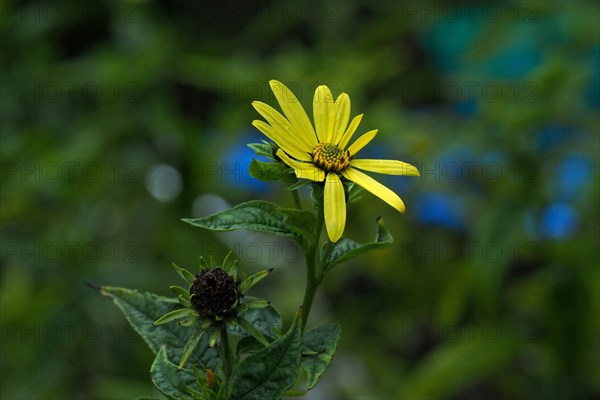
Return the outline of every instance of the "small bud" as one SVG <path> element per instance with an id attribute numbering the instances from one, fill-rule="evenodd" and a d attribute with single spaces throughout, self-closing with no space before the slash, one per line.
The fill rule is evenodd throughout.
<path id="1" fill-rule="evenodd" d="M 215 381 L 215 378 L 214 373 L 211 369 L 207 369 L 206 372 L 207 383 L 207 387 L 210 389 L 214 385 Z"/>

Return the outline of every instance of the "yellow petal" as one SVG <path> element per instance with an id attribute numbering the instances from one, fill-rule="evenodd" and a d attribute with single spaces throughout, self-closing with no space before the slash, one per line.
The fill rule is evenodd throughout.
<path id="1" fill-rule="evenodd" d="M 294 142 L 299 149 L 307 152 L 311 152 L 315 148 L 309 144 L 304 136 L 299 136 L 289 121 L 282 115 L 272 107 L 264 103 L 255 100 L 252 104 L 257 111 L 262 115 L 273 128 L 284 133 L 289 141 Z"/>
<path id="2" fill-rule="evenodd" d="M 297 177 L 302 179 L 306 179 L 314 181 L 321 182 L 325 179 L 325 172 L 317 167 L 310 163 L 306 163 L 297 161 L 290 158 L 282 149 L 278 149 L 276 154 L 280 158 L 288 165 L 293 168 Z"/>
<path id="3" fill-rule="evenodd" d="M 335 118 L 335 105 L 332 94 L 327 86 L 321 84 L 315 91 L 313 99 L 313 113 L 317 135 L 320 142 L 330 142 L 333 135 L 333 131 Z"/>
<path id="4" fill-rule="evenodd" d="M 365 146 L 375 137 L 379 130 L 375 129 L 368 132 L 360 136 L 348 149 L 349 150 L 351 158 L 353 156 Z"/>
<path id="5" fill-rule="evenodd" d="M 291 140 L 288 131 L 284 131 L 276 129 L 272 126 L 261 120 L 254 120 L 251 124 L 254 126 L 270 139 L 274 141 L 278 146 L 295 158 L 304 161 L 311 161 L 312 159 L 309 153 L 298 147 L 297 143 Z"/>
<path id="6" fill-rule="evenodd" d="M 282 110 L 289 121 L 294 131 L 300 140 L 313 149 L 318 143 L 316 135 L 312 125 L 304 109 L 299 101 L 293 93 L 282 83 L 276 80 L 271 80 L 269 83 L 274 94 Z"/>
<path id="7" fill-rule="evenodd" d="M 324 217 L 327 233 L 330 241 L 336 243 L 341 237 L 344 230 L 346 219 L 346 209 L 344 189 L 343 185 L 339 177 L 336 173 L 330 172 L 327 176 L 324 189 Z"/>
<path id="8" fill-rule="evenodd" d="M 418 169 L 412 165 L 407 163 L 395 160 L 367 159 L 357 159 L 351 161 L 350 165 L 353 167 L 368 171 L 385 174 L 394 175 L 421 176 Z"/>
<path id="9" fill-rule="evenodd" d="M 338 144 L 338 147 L 344 150 L 357 128 L 363 116 L 363 114 L 359 114 L 353 118 L 348 128 L 342 136 Z"/>
<path id="10" fill-rule="evenodd" d="M 375 195 L 402 213 L 404 212 L 405 208 L 404 204 L 400 197 L 391 190 L 371 177 L 353 168 L 349 167 L 341 172 L 343 176 Z"/>
<path id="11" fill-rule="evenodd" d="M 345 93 L 341 93 L 337 98 L 335 104 L 336 115 L 334 124 L 333 131 L 332 143 L 336 144 L 339 143 L 343 135 L 348 124 L 351 108 L 351 104 L 349 96 Z"/>

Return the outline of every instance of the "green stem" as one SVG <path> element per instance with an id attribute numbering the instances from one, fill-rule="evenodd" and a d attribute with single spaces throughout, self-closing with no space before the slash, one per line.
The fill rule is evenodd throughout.
<path id="1" fill-rule="evenodd" d="M 298 190 L 292 190 L 292 195 L 296 209 L 302 210 L 302 204 L 299 197 Z"/>
<path id="2" fill-rule="evenodd" d="M 225 375 L 225 379 L 226 383 L 228 383 L 232 373 L 233 359 L 232 353 L 229 341 L 226 324 L 222 323 L 220 330 L 220 342 L 222 355 L 223 365 L 223 370 Z"/>
<path id="3" fill-rule="evenodd" d="M 316 292 L 322 278 L 319 269 L 321 265 L 320 261 L 319 246 L 320 239 L 323 228 L 323 208 L 322 197 L 320 201 L 316 201 L 317 213 L 316 233 L 315 231 L 316 240 L 305 254 L 305 258 L 307 275 L 306 285 L 303 303 L 302 318 L 302 330 L 305 330 Z"/>
<path id="4" fill-rule="evenodd" d="M 315 251 L 311 251 L 306 254 L 306 262 L 307 278 L 305 291 L 303 303 L 302 316 L 302 328 L 304 332 L 304 330 L 309 316 L 316 292 L 318 285 L 315 272 Z"/>

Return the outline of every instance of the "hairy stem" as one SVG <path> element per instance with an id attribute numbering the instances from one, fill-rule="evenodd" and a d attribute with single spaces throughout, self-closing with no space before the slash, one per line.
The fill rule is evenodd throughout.
<path id="1" fill-rule="evenodd" d="M 220 344 L 222 354 L 223 368 L 226 383 L 228 383 L 231 375 L 232 374 L 233 358 L 228 336 L 226 324 L 222 324 L 220 330 Z"/>
<path id="2" fill-rule="evenodd" d="M 305 253 L 305 257 L 307 277 L 303 303 L 302 318 L 302 330 L 304 331 L 318 287 L 322 278 L 320 268 L 321 266 L 319 248 L 320 239 L 323 228 L 323 218 L 324 220 L 322 196 L 320 200 L 315 201 L 317 219 L 315 236 L 316 240 Z"/>
<path id="3" fill-rule="evenodd" d="M 304 330 L 309 316 L 316 292 L 318 285 L 316 278 L 315 263 L 315 252 L 313 251 L 306 254 L 306 262 L 307 278 L 305 291 L 303 303 L 302 316 L 302 328 L 304 332 Z"/>

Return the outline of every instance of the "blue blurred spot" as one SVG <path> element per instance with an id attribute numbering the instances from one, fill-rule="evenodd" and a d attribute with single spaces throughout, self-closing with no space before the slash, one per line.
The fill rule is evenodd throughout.
<path id="1" fill-rule="evenodd" d="M 537 238 L 538 234 L 536 225 L 537 223 L 536 214 L 534 210 L 530 208 L 526 210 L 523 216 L 523 222 L 525 231 L 529 234 L 530 237 Z"/>
<path id="2" fill-rule="evenodd" d="M 424 47 L 428 49 L 436 63 L 442 71 L 451 72 L 461 69 L 461 62 L 464 54 L 466 54 L 473 41 L 478 37 L 483 25 L 482 20 L 478 19 L 475 21 L 464 18 L 459 21 L 442 20 L 436 23 L 432 28 L 429 35 L 425 39 Z"/>
<path id="3" fill-rule="evenodd" d="M 507 156 L 507 152 L 503 150 L 490 150 L 492 151 L 488 151 L 481 156 L 481 162 L 485 164 L 503 164 L 506 162 Z"/>
<path id="4" fill-rule="evenodd" d="M 542 63 L 542 58 L 540 45 L 530 36 L 513 32 L 512 40 L 506 40 L 510 45 L 501 52 L 495 54 L 488 59 L 482 67 L 487 70 L 490 75 L 494 77 L 505 78 L 519 78 L 525 76 Z"/>
<path id="5" fill-rule="evenodd" d="M 358 159 L 396 159 L 397 157 L 392 156 L 391 147 L 390 145 L 385 146 L 381 144 L 382 141 L 376 139 L 360 150 L 356 157 Z M 360 135 L 355 135 L 350 141 L 351 145 Z"/>
<path id="6" fill-rule="evenodd" d="M 582 190 L 587 182 L 590 181 L 592 173 L 592 163 L 587 157 L 580 155 L 571 155 L 564 158 L 559 164 L 557 170 L 556 188 L 561 199 L 574 199 L 579 198 L 583 195 Z"/>
<path id="7" fill-rule="evenodd" d="M 462 70 L 476 69 L 483 79 L 504 78 L 519 78 L 528 74 L 542 62 L 542 42 L 535 34 L 535 29 L 540 28 L 531 24 L 513 24 L 511 28 L 504 31 L 506 46 L 498 46 L 498 50 L 490 54 L 486 59 L 479 61 L 470 60 L 470 51 L 472 44 L 490 24 L 490 16 L 486 14 L 485 8 L 474 6 L 469 7 L 457 6 L 458 18 L 454 19 L 443 18 L 435 23 L 429 33 L 425 36 L 423 45 L 431 54 L 434 61 L 441 71 L 451 73 Z"/>
<path id="8" fill-rule="evenodd" d="M 453 146 L 448 149 L 439 156 L 439 169 L 437 165 L 424 166 L 428 170 L 421 171 L 421 175 L 427 178 L 429 173 L 436 171 L 438 179 L 447 183 L 453 183 L 469 179 L 469 174 L 474 165 L 480 162 L 480 157 L 468 146 L 463 145 L 459 146 Z"/>
<path id="9" fill-rule="evenodd" d="M 469 162 L 478 161 L 479 157 L 473 151 L 470 146 L 466 145 L 457 145 L 449 148 L 440 155 L 439 160 L 442 165 L 452 163 L 462 163 Z"/>
<path id="10" fill-rule="evenodd" d="M 592 107 L 600 107 L 600 48 L 596 48 L 591 52 L 592 70 L 593 71 L 588 85 L 586 85 L 586 91 L 585 96 L 587 100 L 588 105 Z"/>
<path id="11" fill-rule="evenodd" d="M 223 156 L 225 160 L 224 166 L 229 171 L 221 171 L 228 177 L 223 181 L 229 186 L 234 186 L 242 190 L 255 193 L 265 192 L 271 187 L 267 182 L 263 182 L 254 178 L 249 174 L 248 170 L 253 158 L 265 161 L 263 157 L 256 156 L 253 150 L 246 146 L 249 143 L 260 143 L 265 137 L 260 135 L 255 131 L 248 130 L 243 132 L 242 137 L 235 143 L 231 146 L 229 151 Z"/>
<path id="12" fill-rule="evenodd" d="M 414 186 L 420 182 L 420 178 L 412 176 L 394 176 L 381 174 L 377 174 L 367 173 L 378 181 L 394 191 L 403 198 L 403 194 L 411 193 Z"/>
<path id="13" fill-rule="evenodd" d="M 479 106 L 475 99 L 468 99 L 470 100 L 457 102 L 452 105 L 452 107 L 457 114 L 461 115 L 466 117 L 476 115 L 479 109 Z"/>
<path id="14" fill-rule="evenodd" d="M 551 150 L 557 147 L 572 138 L 576 135 L 573 128 L 568 126 L 562 125 L 548 125 L 540 130 L 536 138 L 537 149 L 545 151 Z"/>
<path id="15" fill-rule="evenodd" d="M 416 204 L 416 216 L 419 221 L 424 224 L 429 224 L 442 226 L 458 230 L 462 229 L 465 226 L 462 218 L 464 207 L 462 199 L 456 196 L 451 196 L 445 193 L 437 192 L 432 193 L 424 193 L 419 195 Z"/>
<path id="16" fill-rule="evenodd" d="M 567 238 L 573 234 L 578 224 L 578 213 L 573 207 L 566 203 L 554 203 L 546 208 L 541 215 L 540 230 L 543 236 L 555 239 L 562 239 Z"/>

